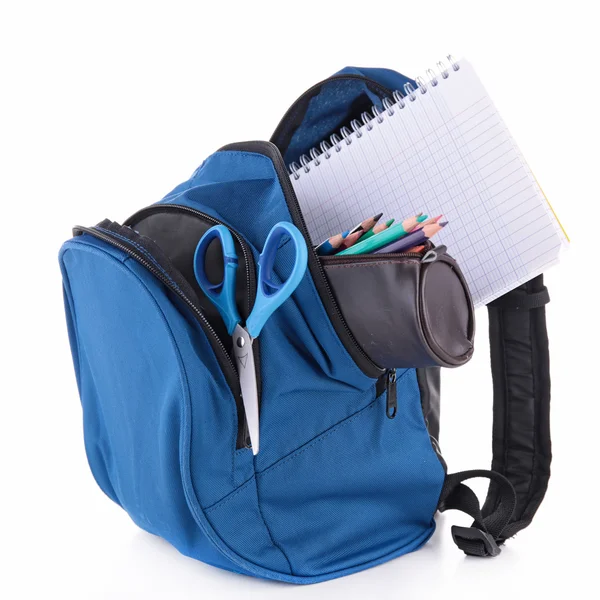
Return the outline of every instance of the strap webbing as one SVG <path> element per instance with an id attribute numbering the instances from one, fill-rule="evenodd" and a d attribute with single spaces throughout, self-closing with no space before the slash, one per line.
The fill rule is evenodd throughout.
<path id="1" fill-rule="evenodd" d="M 494 556 L 500 553 L 498 542 L 512 517 L 516 506 L 516 496 L 513 486 L 505 477 L 493 471 L 476 470 L 447 475 L 441 494 L 439 508 L 441 512 L 451 509 L 457 509 L 470 515 L 474 520 L 473 526 L 469 527 L 452 526 L 452 535 L 455 542 L 466 554 L 477 556 Z M 478 477 L 488 478 L 498 492 L 498 502 L 493 511 L 485 516 L 482 511 L 477 496 L 468 486 L 464 485 L 463 481 Z"/>
<path id="2" fill-rule="evenodd" d="M 550 476 L 551 446 L 549 421 L 550 399 L 549 353 L 546 327 L 545 304 L 550 300 L 541 275 L 488 305 L 491 360 L 494 393 L 493 404 L 493 450 L 492 471 L 470 472 L 448 476 L 440 502 L 441 510 L 456 508 L 470 514 L 475 520 L 471 528 L 452 528 L 456 544 L 468 554 L 483 556 L 495 555 L 493 546 L 489 547 L 489 539 L 480 532 L 491 536 L 497 546 L 529 525 L 545 494 Z M 485 476 L 491 479 L 487 497 L 480 513 L 478 500 L 462 490 L 464 478 Z M 516 504 L 507 521 L 510 487 L 514 490 Z"/>

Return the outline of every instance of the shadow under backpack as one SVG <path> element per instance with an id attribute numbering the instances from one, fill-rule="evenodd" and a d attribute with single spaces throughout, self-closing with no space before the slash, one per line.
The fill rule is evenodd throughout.
<path id="1" fill-rule="evenodd" d="M 458 264 L 442 251 L 432 263 L 415 258 L 319 257 L 314 250 L 286 168 L 318 143 L 412 81 L 391 70 L 347 68 L 306 91 L 287 112 L 269 142 L 235 143 L 212 154 L 193 175 L 159 202 L 141 210 L 121 224 L 106 220 L 93 227 L 76 227 L 60 253 L 69 336 L 83 411 L 86 454 L 97 485 L 143 529 L 166 539 L 182 553 L 221 568 L 253 576 L 296 583 L 313 583 L 360 571 L 422 547 L 435 531 L 434 513 L 457 508 L 475 519 L 470 527 L 452 527 L 453 541 L 469 556 L 496 556 L 505 540 L 530 524 L 548 485 L 551 457 L 549 425 L 550 384 L 545 309 L 549 297 L 541 275 L 488 305 L 493 385 L 493 469 L 448 474 L 438 445 L 440 366 L 457 367 L 471 358 L 474 329 L 473 306 Z M 248 317 L 256 291 L 256 260 L 271 226 L 280 221 L 292 222 L 305 237 L 309 252 L 308 269 L 297 289 L 270 318 L 253 346 L 259 388 L 261 448 L 255 457 L 249 448 L 239 380 L 230 355 L 231 340 L 217 311 L 198 286 L 193 271 L 193 253 L 202 235 L 217 222 L 231 229 L 240 258 L 235 294 L 242 319 Z M 464 481 L 478 476 L 491 479 L 483 507 Z M 294 260 L 285 245 L 279 251 L 274 273 L 283 279 Z M 217 257 L 208 268 L 224 269 Z"/>

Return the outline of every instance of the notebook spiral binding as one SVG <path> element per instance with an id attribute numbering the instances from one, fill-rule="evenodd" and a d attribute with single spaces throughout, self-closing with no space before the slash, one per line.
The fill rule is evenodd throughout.
<path id="1" fill-rule="evenodd" d="M 320 144 L 318 150 L 315 146 L 309 150 L 308 154 L 300 155 L 299 162 L 293 162 L 288 166 L 291 176 L 296 180 L 300 179 L 301 170 L 308 174 L 313 166 L 318 167 L 321 163 L 321 156 L 328 160 L 332 155 L 331 150 L 338 152 L 342 151 L 343 143 L 349 145 L 354 141 L 351 137 L 354 132 L 358 140 L 363 134 L 363 127 L 367 132 L 373 130 L 374 124 L 381 124 L 384 120 L 384 115 L 393 116 L 396 109 L 402 110 L 406 107 L 405 97 L 412 103 L 416 100 L 418 90 L 422 95 L 427 92 L 428 86 L 435 87 L 440 83 L 438 77 L 432 69 L 427 69 L 426 74 L 430 77 L 427 83 L 421 76 L 415 79 L 418 89 L 408 82 L 404 86 L 404 95 L 397 89 L 392 94 L 393 100 L 388 97 L 383 98 L 382 103 L 384 110 L 383 112 L 374 104 L 369 111 L 363 112 L 360 118 L 352 120 L 350 124 L 351 129 L 345 126 L 338 133 L 334 133 L 329 137 L 330 143 L 324 140 Z M 438 61 L 436 66 L 442 79 L 447 79 L 451 73 L 443 61 Z M 447 55 L 447 59 L 453 71 L 458 71 L 460 66 L 451 55 Z"/>

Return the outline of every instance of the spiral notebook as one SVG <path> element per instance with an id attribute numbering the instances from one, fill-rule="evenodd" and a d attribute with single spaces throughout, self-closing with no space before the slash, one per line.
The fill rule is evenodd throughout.
<path id="1" fill-rule="evenodd" d="M 333 136 L 290 167 L 292 182 L 314 244 L 381 210 L 388 217 L 405 218 L 422 210 L 431 215 L 443 214 L 451 224 L 436 236 L 436 243 L 445 245 L 461 266 L 476 305 L 486 304 L 544 271 L 558 259 L 561 248 L 568 243 L 568 238 L 499 114 L 472 67 L 466 60 L 454 61 L 449 57 L 449 63 L 439 63 L 436 71 L 428 70 L 428 80 L 418 78 L 416 89 L 408 85 L 369 114 L 364 113 L 361 121 Z"/>

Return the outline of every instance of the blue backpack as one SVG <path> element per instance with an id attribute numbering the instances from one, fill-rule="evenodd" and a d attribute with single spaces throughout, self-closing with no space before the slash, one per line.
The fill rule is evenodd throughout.
<path id="1" fill-rule="evenodd" d="M 459 509 L 475 519 L 471 527 L 452 527 L 453 540 L 467 555 L 496 556 L 505 540 L 530 524 L 548 485 L 551 458 L 549 426 L 550 380 L 544 304 L 550 299 L 540 276 L 488 305 L 494 397 L 493 469 L 449 474 L 439 448 L 440 367 L 458 367 L 471 357 L 474 326 L 472 304 L 458 265 L 442 250 L 433 262 L 411 257 L 383 260 L 374 256 L 323 259 L 315 253 L 286 168 L 323 139 L 351 123 L 412 80 L 390 70 L 348 68 L 309 89 L 291 106 L 270 140 L 227 145 L 209 157 L 192 176 L 157 203 L 139 211 L 121 224 L 106 220 L 93 227 L 77 227 L 60 252 L 68 330 L 83 413 L 86 452 L 94 478 L 107 496 L 124 508 L 140 528 L 169 540 L 181 553 L 230 571 L 294 583 L 313 583 L 360 571 L 422 547 L 434 532 L 436 511 Z M 243 320 L 249 316 L 256 294 L 256 262 L 271 226 L 283 220 L 295 224 L 308 245 L 308 269 L 296 290 L 269 319 L 253 346 L 260 400 L 260 451 L 255 457 L 250 447 L 239 382 L 228 335 L 220 315 L 196 283 L 193 267 L 194 251 L 204 232 L 220 223 L 232 232 L 238 253 L 237 306 Z M 492 480 L 483 507 L 464 481 L 477 476 Z M 274 271 L 283 280 L 295 257 L 290 245 L 281 245 Z M 378 297 L 367 292 L 376 284 Z"/>

